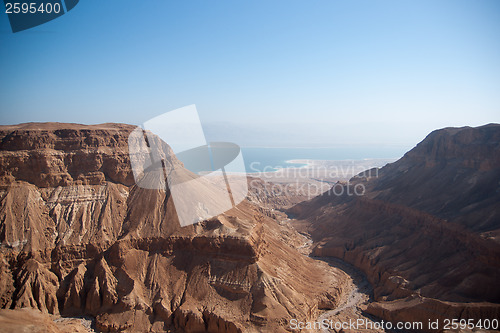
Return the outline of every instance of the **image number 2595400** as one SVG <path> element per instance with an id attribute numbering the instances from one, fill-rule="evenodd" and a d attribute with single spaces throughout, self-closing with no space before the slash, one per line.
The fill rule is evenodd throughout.
<path id="1" fill-rule="evenodd" d="M 78 4 L 79 0 L 46 0 L 14 1 L 4 0 L 5 8 L 5 13 L 7 14 L 11 27 L 13 33 L 18 32 L 32 28 L 48 22 L 63 15 L 72 9 Z"/>

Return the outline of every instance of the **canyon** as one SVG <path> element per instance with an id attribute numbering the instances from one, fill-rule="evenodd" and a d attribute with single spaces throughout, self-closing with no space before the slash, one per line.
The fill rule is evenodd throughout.
<path id="1" fill-rule="evenodd" d="M 29 327 L 51 332 L 261 332 L 291 332 L 290 319 L 305 322 L 325 319 L 344 320 L 356 318 L 407 322 L 452 319 L 500 319 L 500 125 L 492 124 L 480 127 L 446 128 L 432 132 L 420 143 L 396 162 L 362 172 L 349 180 L 325 185 L 325 192 L 313 198 L 293 187 L 286 193 L 276 191 L 272 183 L 256 177 L 241 178 L 250 185 L 246 199 L 226 212 L 192 225 L 181 227 L 169 189 L 145 189 L 135 184 L 128 148 L 128 138 L 135 126 L 120 124 L 84 125 L 56 123 L 30 123 L 0 127 L 0 309 L 0 327 L 10 332 Z M 193 177 L 165 144 L 165 171 L 180 170 L 188 177 Z M 211 193 L 200 187 L 198 195 L 211 197 Z"/>
<path id="2" fill-rule="evenodd" d="M 293 224 L 297 229 L 310 234 L 314 242 L 313 255 L 340 258 L 362 270 L 374 288 L 374 301 L 368 305 L 366 312 L 389 321 L 420 321 L 454 319 L 491 320 L 500 318 L 500 237 L 500 125 L 491 124 L 476 128 L 447 128 L 433 132 L 399 160 L 380 169 L 367 170 L 343 184 L 339 183 L 329 191 L 309 201 L 297 204 L 287 211 L 297 219 Z M 363 188 L 362 195 L 355 195 L 355 188 Z"/>

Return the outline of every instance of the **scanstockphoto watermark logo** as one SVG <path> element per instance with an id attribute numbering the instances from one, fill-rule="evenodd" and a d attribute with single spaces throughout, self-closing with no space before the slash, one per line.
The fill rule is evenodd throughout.
<path id="1" fill-rule="evenodd" d="M 234 207 L 244 199 L 248 192 L 248 187 L 245 174 L 245 166 L 239 145 L 227 142 L 215 142 L 207 143 L 195 105 L 191 105 L 168 112 L 147 121 L 141 126 L 132 131 L 129 137 L 129 154 L 134 177 L 137 186 L 146 189 L 167 191 L 172 197 L 181 227 L 191 225 L 221 214 Z"/>
<path id="2" fill-rule="evenodd" d="M 12 0 L 3 0 L 5 7 L 5 13 L 8 17 L 13 34 L 14 33 L 29 29 L 51 21 L 63 15 L 73 9 L 79 2 L 79 0 L 30 0 L 26 1 Z"/>

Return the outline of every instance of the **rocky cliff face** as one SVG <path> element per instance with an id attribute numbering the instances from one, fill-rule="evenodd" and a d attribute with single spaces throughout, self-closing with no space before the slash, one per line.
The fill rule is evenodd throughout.
<path id="1" fill-rule="evenodd" d="M 99 331 L 154 331 L 177 330 L 189 332 L 221 332 L 284 331 L 290 318 L 305 320 L 316 317 L 319 307 L 334 307 L 343 285 L 344 275 L 335 269 L 301 256 L 296 248 L 304 242 L 299 234 L 285 223 L 277 223 L 276 217 L 266 209 L 246 201 L 224 214 L 194 225 L 180 227 L 171 198 L 166 191 L 142 189 L 134 185 L 128 154 L 127 140 L 133 126 L 110 124 L 88 126 L 50 123 L 0 126 L 0 307 L 13 309 L 31 307 L 47 313 L 68 316 L 94 316 Z M 174 156 L 170 156 L 166 168 L 179 164 Z"/>
<path id="2" fill-rule="evenodd" d="M 398 161 L 380 170 L 378 179 L 369 186 L 371 197 L 385 201 L 410 207 L 423 211 L 443 219 L 459 224 L 476 233 L 481 233 L 486 237 L 499 240 L 500 216 L 500 125 L 491 124 L 476 128 L 448 128 L 435 131 Z"/>
<path id="3" fill-rule="evenodd" d="M 0 181 L 3 186 L 8 185 L 15 181 L 25 181 L 42 188 L 82 184 L 101 184 L 107 181 L 128 186 L 133 184 L 133 177 L 131 173 L 128 152 L 128 136 L 134 127 L 129 125 L 115 124 L 92 125 L 84 127 L 74 124 L 45 123 L 47 124 L 30 123 L 13 126 L 2 126 L 0 130 L 1 170 Z"/>
<path id="4" fill-rule="evenodd" d="M 292 208 L 290 212 L 298 217 L 297 226 L 311 233 L 315 242 L 314 255 L 340 257 L 363 270 L 375 287 L 375 299 L 381 303 L 374 303 L 367 311 L 390 320 L 409 319 L 412 313 L 417 313 L 429 303 L 434 311 L 450 318 L 462 317 L 485 318 L 498 312 L 500 300 L 500 247 L 499 243 L 500 217 L 500 125 L 492 125 L 475 128 L 451 128 L 435 131 L 397 162 L 388 165 L 379 170 L 370 170 L 350 180 L 349 184 L 339 184 L 327 193 Z M 469 311 L 466 302 L 488 302 Z M 395 302 L 402 299 L 415 299 L 411 302 Z"/>

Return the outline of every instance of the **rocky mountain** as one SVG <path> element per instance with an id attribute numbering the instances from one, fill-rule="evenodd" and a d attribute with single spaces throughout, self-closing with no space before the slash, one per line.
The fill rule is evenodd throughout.
<path id="1" fill-rule="evenodd" d="M 331 256 L 341 258 L 364 271 L 375 288 L 375 302 L 368 307 L 367 311 L 384 319 L 409 321 L 451 318 L 495 319 L 500 317 L 500 178 L 500 125 L 491 124 L 480 127 L 447 128 L 433 132 L 401 159 L 380 169 L 369 170 L 353 178 L 347 183 L 337 184 L 329 191 L 309 201 L 295 206 L 288 211 L 297 218 L 296 227 L 311 234 L 315 245 L 313 253 L 319 256 Z"/>
<path id="2" fill-rule="evenodd" d="M 433 132 L 399 161 L 380 170 L 378 180 L 370 189 L 374 198 L 420 210 L 445 220 L 459 224 L 472 231 L 485 237 L 499 241 L 500 221 L 500 125 L 492 124 L 476 128 L 447 128 Z"/>
<path id="3" fill-rule="evenodd" d="M 500 316 L 500 125 L 493 124 L 475 128 L 447 128 L 433 132 L 401 159 L 382 168 L 369 170 L 311 200 L 302 202 L 308 195 L 292 188 L 286 195 L 261 179 L 248 177 L 249 192 L 246 200 L 227 212 L 194 225 L 180 227 L 173 200 L 168 190 L 144 189 L 135 184 L 130 164 L 128 137 L 135 127 L 121 124 L 84 125 L 51 123 L 32 123 L 12 126 L 0 126 L 0 309 L 0 326 L 10 332 L 33 328 L 64 332 L 87 331 L 88 321 L 99 331 L 158 332 L 286 332 L 291 318 L 309 322 L 348 299 L 349 278 L 341 271 L 324 262 L 306 257 L 309 242 L 296 229 L 311 236 L 313 256 L 340 258 L 363 271 L 373 286 L 374 302 L 363 308 L 364 312 L 389 321 L 420 321 L 452 319 L 494 319 Z M 166 145 L 164 168 L 192 177 Z M 200 187 L 198 195 L 213 195 Z M 73 317 L 86 318 L 83 325 Z M 286 217 L 281 208 L 289 208 Z"/>
<path id="4" fill-rule="evenodd" d="M 246 200 L 230 211 L 200 223 L 184 227 L 179 225 L 172 199 L 168 191 L 141 188 L 135 185 L 129 159 L 127 140 L 134 127 L 120 124 L 84 125 L 52 123 L 32 123 L 0 127 L 0 307 L 6 309 L 33 308 L 52 315 L 95 317 L 95 327 L 102 332 L 122 331 L 239 332 L 285 331 L 289 319 L 310 320 L 317 317 L 320 308 L 335 308 L 345 280 L 344 273 L 326 264 L 303 256 L 297 250 L 304 242 L 303 237 L 267 207 L 260 206 L 257 199 Z M 168 154 L 165 168 L 183 168 L 173 154 Z M 30 315 L 40 323 L 45 319 Z"/>

